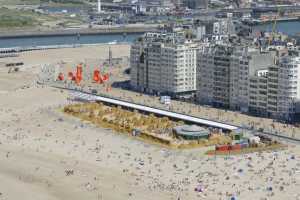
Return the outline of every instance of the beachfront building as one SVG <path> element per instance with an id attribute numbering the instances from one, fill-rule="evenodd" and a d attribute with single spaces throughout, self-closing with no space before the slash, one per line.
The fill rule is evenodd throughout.
<path id="1" fill-rule="evenodd" d="M 267 96 L 268 78 L 268 69 L 263 69 L 261 70 L 257 70 L 255 74 L 256 75 L 254 75 L 250 77 L 249 91 L 249 112 L 256 115 L 261 116 L 266 116 L 267 114 L 267 100 L 268 94 Z"/>
<path id="2" fill-rule="evenodd" d="M 247 48 L 232 46 L 231 44 L 220 43 L 216 44 L 211 44 L 203 50 L 199 52 L 197 59 L 197 98 L 199 103 L 211 105 L 217 107 L 219 107 L 247 112 L 248 110 L 248 78 L 249 64 L 247 56 Z"/>
<path id="3" fill-rule="evenodd" d="M 196 99 L 198 103 L 252 114 L 258 116 L 268 117 L 292 121 L 296 120 L 300 109 L 300 77 L 298 73 L 300 73 L 299 65 L 300 56 L 297 50 L 288 48 L 268 50 L 267 48 L 251 45 L 242 45 L 240 41 L 232 38 L 226 39 L 206 41 L 202 40 L 187 40 L 183 32 L 172 32 L 170 33 L 148 33 L 135 41 L 131 48 L 131 56 L 130 60 L 131 68 L 131 84 L 132 88 L 138 91 L 154 94 L 165 94 L 173 96 L 190 96 L 196 93 Z"/>
<path id="4" fill-rule="evenodd" d="M 274 66 L 275 52 L 262 52 L 257 49 L 251 49 L 249 52 L 249 101 L 248 99 L 249 105 L 249 113 L 259 116 L 267 117 L 268 115 L 267 111 L 268 111 L 268 83 L 270 68 L 271 70 Z"/>
<path id="5" fill-rule="evenodd" d="M 271 116 L 275 116 L 285 120 L 292 121 L 296 120 L 297 116 L 299 116 L 300 110 L 300 57 L 298 52 L 295 54 L 285 55 L 278 58 L 278 62 L 276 66 L 277 68 L 277 77 L 275 72 L 273 76 L 269 76 L 275 81 L 274 87 L 278 86 L 277 87 L 277 104 L 269 102 L 268 110 Z M 270 83 L 269 86 L 270 88 Z"/>
<path id="6" fill-rule="evenodd" d="M 190 94 L 196 91 L 196 59 L 198 47 L 196 43 L 185 39 L 184 33 L 175 32 L 173 33 L 147 33 L 142 37 L 137 39 L 131 47 L 130 55 L 131 54 L 130 62 L 131 70 L 131 86 L 136 90 L 149 93 L 158 94 L 166 94 L 174 96 L 181 95 Z"/>
<path id="7" fill-rule="evenodd" d="M 300 58 L 297 52 L 278 51 L 276 57 L 274 52 L 269 52 L 269 56 L 265 56 L 263 60 L 265 62 L 264 69 L 261 68 L 257 70 L 255 75 L 250 77 L 249 112 L 262 116 L 280 119 L 287 121 L 295 121 L 300 111 L 299 104 L 300 106 L 300 84 L 299 82 Z"/>
<path id="8" fill-rule="evenodd" d="M 300 58 L 298 52 L 285 51 L 270 51 L 264 52 L 256 48 L 248 48 L 235 45 L 219 43 L 220 44 L 211 44 L 198 54 L 197 63 L 197 99 L 199 103 L 227 109 L 235 110 L 260 116 L 275 118 L 290 121 L 295 121 L 300 112 Z"/>

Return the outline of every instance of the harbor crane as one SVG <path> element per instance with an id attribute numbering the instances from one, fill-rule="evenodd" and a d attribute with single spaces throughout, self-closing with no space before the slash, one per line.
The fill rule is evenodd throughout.
<path id="1" fill-rule="evenodd" d="M 269 45 L 270 47 L 271 43 L 275 36 L 275 32 L 277 27 L 277 22 L 278 18 L 280 15 L 281 11 L 281 7 L 278 7 L 277 14 L 274 18 L 274 20 L 272 28 L 271 36 L 269 38 Z"/>

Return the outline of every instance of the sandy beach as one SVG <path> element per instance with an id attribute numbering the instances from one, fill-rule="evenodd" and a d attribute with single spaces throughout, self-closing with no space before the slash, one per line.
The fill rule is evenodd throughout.
<path id="1" fill-rule="evenodd" d="M 37 74 L 42 63 L 54 63 L 62 60 L 81 61 L 87 58 L 107 58 L 108 46 L 75 48 L 44 51 L 28 52 L 20 55 L 20 57 L 1 59 L 0 62 L 5 62 L 9 59 L 13 61 L 23 60 L 25 65 L 20 72 L 8 74 L 5 67 L 0 67 L 0 191 L 0 200 L 13 200 L 21 198 L 25 200 L 40 199 L 58 200 L 71 199 L 122 200 L 126 199 L 189 200 L 199 199 L 218 200 L 229 200 L 233 198 L 240 200 L 265 200 L 300 199 L 300 146 L 295 144 L 289 144 L 287 148 L 282 150 L 234 156 L 223 156 L 217 157 L 204 155 L 206 148 L 187 150 L 171 150 L 147 143 L 101 128 L 66 115 L 61 112 L 62 106 L 71 103 L 68 99 L 68 92 L 36 84 Z M 111 47 L 115 55 L 122 56 L 128 55 L 129 45 Z M 196 192 L 195 188 L 202 190 Z"/>

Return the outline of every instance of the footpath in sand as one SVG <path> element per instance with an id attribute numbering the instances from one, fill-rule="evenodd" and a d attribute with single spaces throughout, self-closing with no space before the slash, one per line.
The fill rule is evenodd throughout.
<path id="1" fill-rule="evenodd" d="M 68 103 L 68 92 L 46 87 L 34 85 L 35 74 L 28 69 L 16 75 L 0 72 L 0 144 L 0 200 L 35 199 L 63 200 L 68 199 L 80 200 L 85 199 L 110 199 L 119 200 L 130 199 L 139 200 L 143 199 L 172 200 L 192 200 L 196 199 L 227 200 L 234 196 L 238 199 L 249 200 L 257 199 L 264 200 L 300 199 L 300 146 L 290 144 L 285 151 L 267 152 L 233 156 L 216 157 L 204 155 L 205 149 L 183 150 L 172 150 L 153 145 L 146 144 L 107 129 L 99 128 L 63 114 L 59 109 Z M 17 81 L 11 77 L 20 76 Z M 195 187 L 202 192 L 195 192 Z M 4 82 L 2 77 L 6 77 Z"/>

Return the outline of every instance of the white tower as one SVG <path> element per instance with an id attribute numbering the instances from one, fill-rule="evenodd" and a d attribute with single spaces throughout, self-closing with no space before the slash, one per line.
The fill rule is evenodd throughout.
<path id="1" fill-rule="evenodd" d="M 101 0 L 98 0 L 98 13 L 102 12 L 101 11 Z"/>

